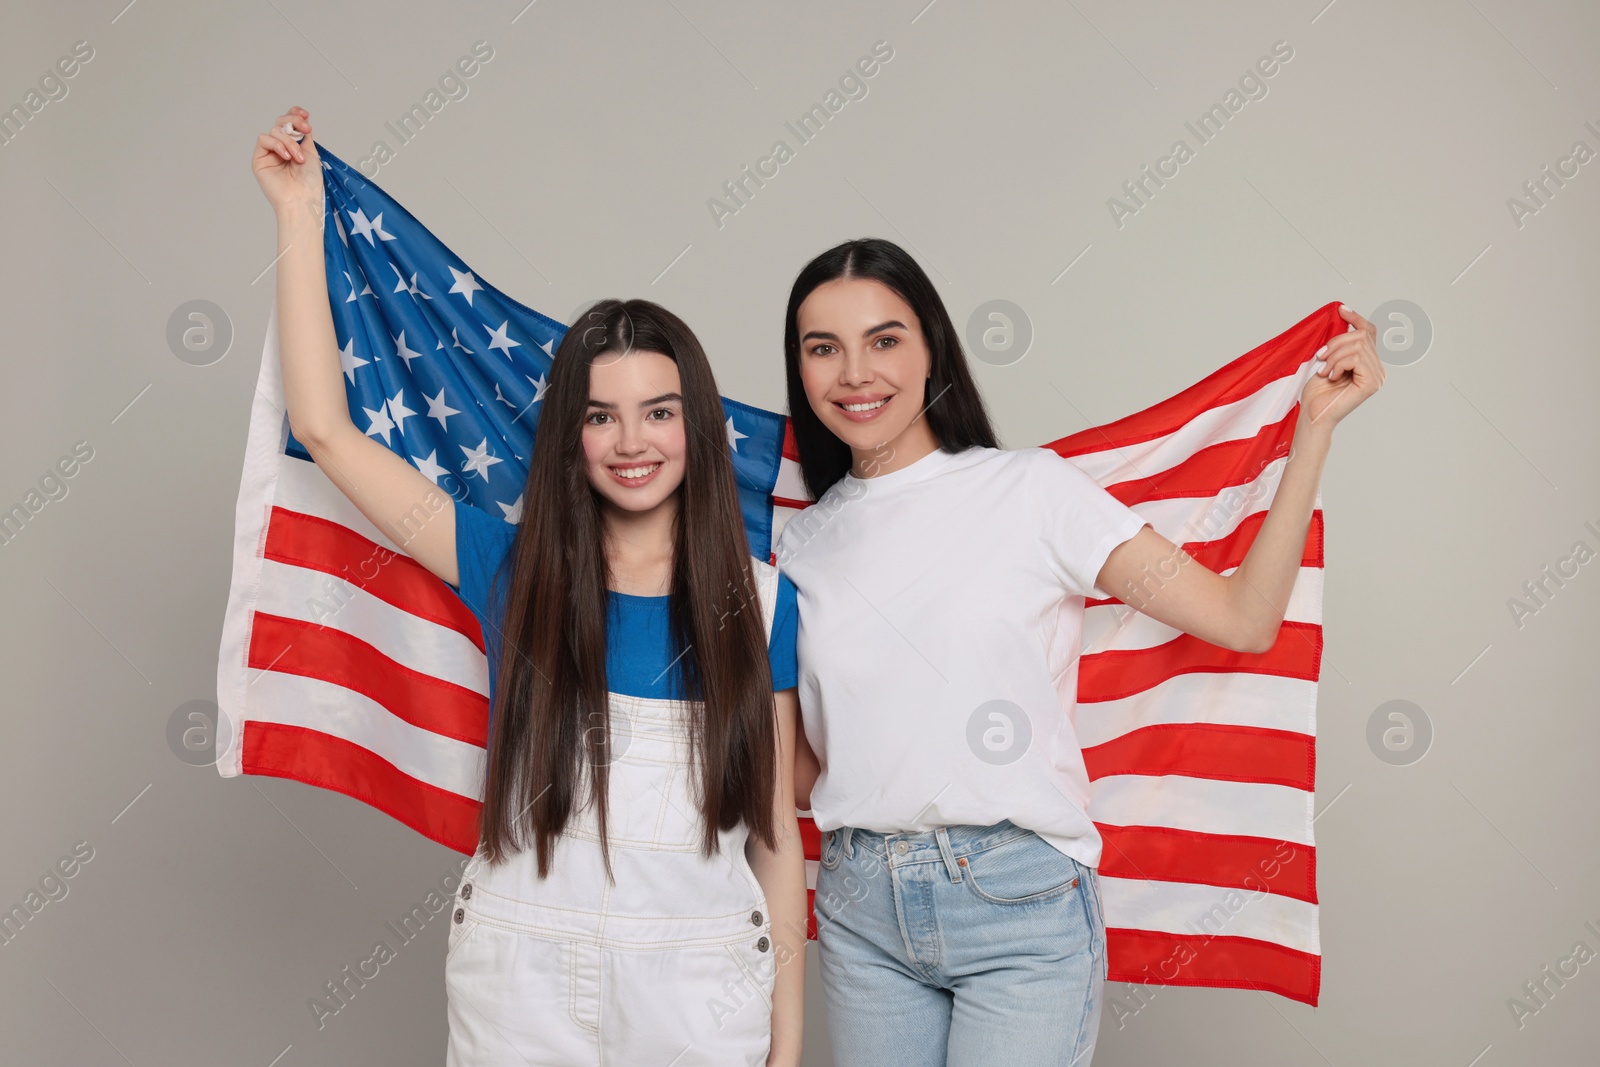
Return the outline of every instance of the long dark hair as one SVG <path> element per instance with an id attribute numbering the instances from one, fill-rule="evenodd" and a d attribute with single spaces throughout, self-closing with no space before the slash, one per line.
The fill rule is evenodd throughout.
<path id="1" fill-rule="evenodd" d="M 881 238 L 865 238 L 843 242 L 812 259 L 800 272 L 792 286 L 787 308 L 784 338 L 788 407 L 803 479 L 812 499 L 817 499 L 852 468 L 851 448 L 827 429 L 808 402 L 799 374 L 800 346 L 797 319 L 799 306 L 820 285 L 842 278 L 870 278 L 885 285 L 906 301 L 918 318 L 930 355 L 930 377 L 926 388 L 924 417 L 943 451 L 954 453 L 973 446 L 999 447 L 980 394 L 971 375 L 953 322 L 927 274 L 902 247 Z"/>
<path id="2" fill-rule="evenodd" d="M 534 840 L 540 877 L 547 875 L 557 839 L 573 814 L 587 777 L 588 797 L 595 805 L 607 876 L 611 874 L 606 829 L 611 733 L 606 667 L 608 571 L 599 498 L 587 480 L 581 428 L 589 406 L 592 362 L 601 355 L 657 351 L 674 360 L 680 375 L 687 453 L 678 501 L 669 607 L 674 648 L 687 650 L 677 663 L 684 699 L 691 702 L 689 743 L 704 831 L 703 853 L 719 851 L 718 832 L 744 822 L 756 838 L 775 848 L 773 806 L 776 769 L 772 682 L 765 633 L 724 425 L 726 417 L 710 365 L 699 342 L 684 321 L 653 302 L 602 300 L 566 333 L 555 351 L 525 488 L 523 518 L 505 564 L 511 568 L 479 834 L 490 863 Z"/>

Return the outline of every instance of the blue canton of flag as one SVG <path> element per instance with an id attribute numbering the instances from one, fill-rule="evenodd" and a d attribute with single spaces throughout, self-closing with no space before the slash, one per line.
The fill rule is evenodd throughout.
<path id="1" fill-rule="evenodd" d="M 519 303 L 483 280 L 401 205 L 319 143 L 326 190 L 324 247 L 331 306 L 352 421 L 438 484 L 448 474 L 456 476 L 441 487 L 485 511 L 519 523 L 529 460 L 554 352 L 567 327 Z M 770 560 L 773 534 L 772 494 L 780 466 L 785 416 L 723 397 L 727 432 L 752 556 Z M 308 461 L 311 457 L 291 433 L 286 452 Z"/>

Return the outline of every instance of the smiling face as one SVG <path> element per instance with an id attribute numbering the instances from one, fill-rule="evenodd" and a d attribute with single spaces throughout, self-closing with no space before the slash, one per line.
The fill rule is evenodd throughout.
<path id="1" fill-rule="evenodd" d="M 684 477 L 687 446 L 679 372 L 675 361 L 658 351 L 633 350 L 625 354 L 605 353 L 595 358 L 590 369 L 590 398 L 582 433 L 588 481 L 607 505 L 629 512 L 648 512 L 677 491 Z"/>
<path id="2" fill-rule="evenodd" d="M 892 448 L 890 467 L 898 467 L 932 451 L 938 445 L 925 419 L 917 418 L 924 405 L 931 359 L 920 321 L 908 303 L 885 284 L 869 278 L 843 277 L 817 286 L 796 310 L 800 376 L 809 404 L 827 429 L 851 447 L 858 470 L 866 459 Z"/>

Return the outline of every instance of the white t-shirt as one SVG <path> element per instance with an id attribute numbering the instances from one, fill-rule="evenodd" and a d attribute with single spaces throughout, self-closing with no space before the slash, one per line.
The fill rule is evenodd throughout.
<path id="1" fill-rule="evenodd" d="M 905 467 L 867 480 L 847 474 L 810 507 L 790 518 L 778 538 L 777 563 L 799 591 L 798 689 L 805 729 L 823 767 L 811 797 L 813 819 L 823 831 L 849 825 L 886 833 L 916 831 L 957 824 L 989 825 L 1008 818 L 1089 867 L 1099 865 L 1101 838 L 1086 813 L 1090 787 L 1074 723 L 1084 596 L 1108 596 L 1093 584 L 1110 551 L 1139 531 L 1146 521 L 1071 462 L 1042 447 L 1008 450 L 974 447 L 955 454 L 937 450 Z"/>

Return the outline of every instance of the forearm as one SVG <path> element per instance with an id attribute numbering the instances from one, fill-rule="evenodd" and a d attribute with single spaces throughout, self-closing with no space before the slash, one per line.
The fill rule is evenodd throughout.
<path id="1" fill-rule="evenodd" d="M 1316 427 L 1302 415 L 1294 434 L 1291 453 L 1270 508 L 1246 556 L 1227 580 L 1241 632 L 1256 635 L 1260 643 L 1269 649 L 1287 610 L 1289 599 L 1298 576 L 1324 463 L 1331 443 L 1331 431 Z"/>
<path id="2" fill-rule="evenodd" d="M 804 971 L 806 955 L 807 906 L 804 852 L 792 807 L 787 818 L 779 823 L 780 846 L 772 852 L 757 844 L 751 849 L 752 867 L 767 899 L 776 972 L 772 1009 L 772 1041 L 768 1064 L 789 1066 L 799 1063 L 803 1030 Z"/>
<path id="3" fill-rule="evenodd" d="M 296 437 L 308 443 L 350 421 L 328 294 L 321 217 L 317 202 L 305 201 L 283 205 L 276 210 L 279 257 L 276 262 L 277 307 L 280 361 L 287 413 Z"/>

